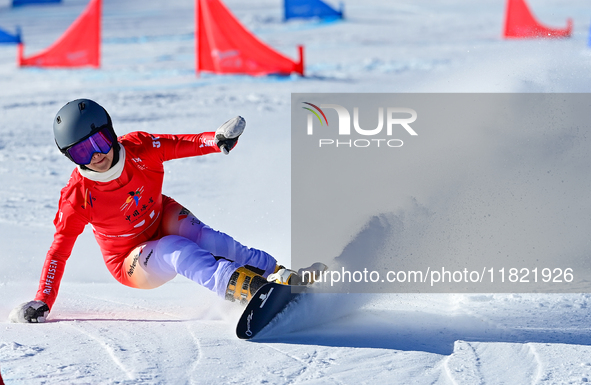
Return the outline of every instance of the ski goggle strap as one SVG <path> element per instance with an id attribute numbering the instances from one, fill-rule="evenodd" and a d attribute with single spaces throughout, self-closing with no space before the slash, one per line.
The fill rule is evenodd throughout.
<path id="1" fill-rule="evenodd" d="M 92 158 L 95 153 L 107 154 L 110 150 L 112 148 L 114 139 L 107 128 L 103 128 L 82 141 L 66 149 L 65 155 L 75 163 L 79 165 L 87 165 L 91 163 Z"/>

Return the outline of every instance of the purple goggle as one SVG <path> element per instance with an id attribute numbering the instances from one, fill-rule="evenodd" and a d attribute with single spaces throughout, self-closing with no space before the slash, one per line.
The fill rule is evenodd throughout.
<path id="1" fill-rule="evenodd" d="M 66 156 L 78 165 L 87 165 L 91 163 L 92 158 L 95 153 L 107 154 L 110 150 L 112 148 L 114 139 L 106 127 L 102 129 L 80 142 L 75 144 L 67 149 L 65 152 Z"/>

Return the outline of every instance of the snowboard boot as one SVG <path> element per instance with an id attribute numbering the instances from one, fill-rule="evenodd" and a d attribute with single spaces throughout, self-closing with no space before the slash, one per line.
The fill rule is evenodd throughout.
<path id="1" fill-rule="evenodd" d="M 327 266 L 321 263 L 316 263 L 306 268 L 299 269 L 298 272 L 288 269 L 278 264 L 274 273 L 269 275 L 266 279 L 270 282 L 275 282 L 287 285 L 306 285 L 314 283 L 327 268 Z"/>
<path id="2" fill-rule="evenodd" d="M 246 267 L 239 267 L 232 275 L 228 284 L 225 296 L 226 299 L 233 302 L 237 300 L 244 304 L 248 303 L 252 297 L 260 287 L 269 282 L 256 272 Z"/>

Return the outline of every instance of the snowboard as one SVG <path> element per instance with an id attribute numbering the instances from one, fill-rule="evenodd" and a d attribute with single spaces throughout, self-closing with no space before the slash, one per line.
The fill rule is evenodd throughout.
<path id="1" fill-rule="evenodd" d="M 300 296 L 305 289 L 305 286 L 291 286 L 272 282 L 264 285 L 258 290 L 247 305 L 238 322 L 236 329 L 237 336 L 241 339 L 249 339 L 253 338 L 293 301 Z"/>

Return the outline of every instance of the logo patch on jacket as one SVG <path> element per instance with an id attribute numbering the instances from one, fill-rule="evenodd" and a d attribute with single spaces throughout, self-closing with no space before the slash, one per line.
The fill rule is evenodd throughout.
<path id="1" fill-rule="evenodd" d="M 138 207 L 141 198 L 144 190 L 144 186 L 133 191 L 128 192 L 128 196 L 125 202 L 121 207 L 121 211 L 126 211 L 131 207 Z"/>

